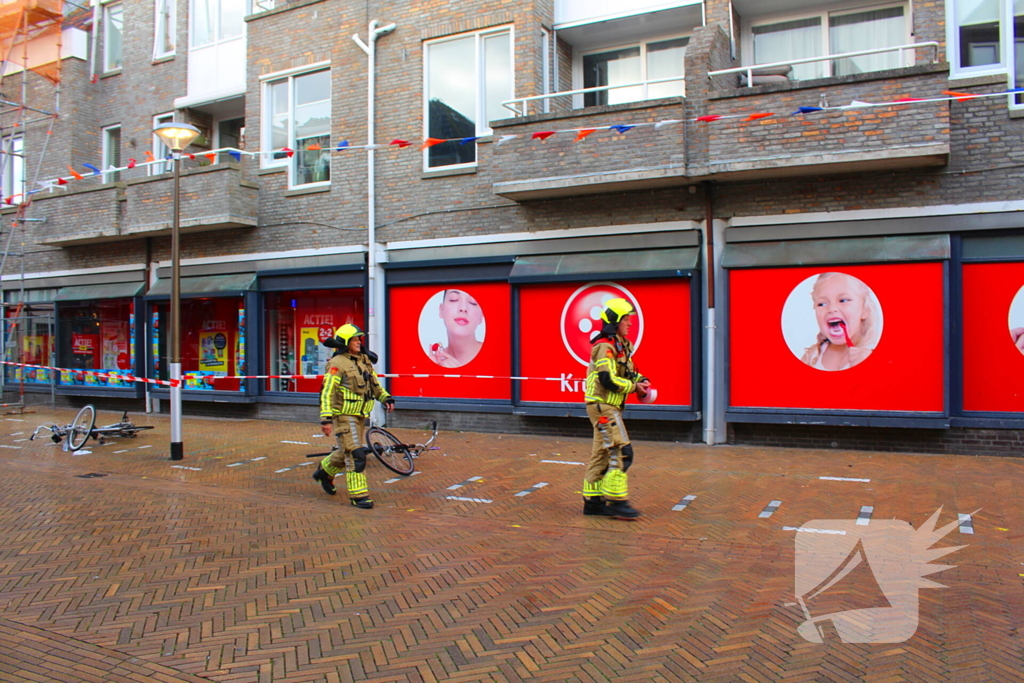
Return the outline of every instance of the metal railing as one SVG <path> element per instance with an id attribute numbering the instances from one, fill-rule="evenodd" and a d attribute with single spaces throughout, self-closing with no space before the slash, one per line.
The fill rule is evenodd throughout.
<path id="1" fill-rule="evenodd" d="M 591 93 L 605 92 L 617 89 L 642 87 L 642 96 L 635 101 L 642 101 L 648 99 L 648 86 L 664 83 L 677 82 L 682 82 L 684 87 L 681 96 L 685 96 L 685 76 L 680 76 L 656 79 L 632 83 L 600 86 L 519 98 L 503 101 L 502 105 L 518 116 L 524 116 L 529 115 L 529 102 L 546 101 L 561 97 L 583 95 Z M 516 107 L 521 102 L 522 110 Z"/>
<path id="2" fill-rule="evenodd" d="M 830 61 L 853 57 L 894 52 L 898 52 L 900 64 L 905 62 L 905 50 L 915 51 L 921 48 L 933 48 L 932 63 L 937 63 L 939 43 L 934 41 L 927 42 L 905 44 L 896 46 L 857 51 L 778 62 L 745 66 L 709 72 L 708 77 L 737 73 L 746 74 L 747 87 L 753 87 L 753 78 L 756 71 L 795 65 Z"/>

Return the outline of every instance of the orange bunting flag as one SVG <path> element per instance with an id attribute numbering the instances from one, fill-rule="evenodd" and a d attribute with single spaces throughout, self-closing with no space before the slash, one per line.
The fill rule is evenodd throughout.
<path id="1" fill-rule="evenodd" d="M 770 117 L 774 115 L 774 113 L 755 113 L 743 119 L 743 121 L 752 121 L 765 118 Z"/>
<path id="2" fill-rule="evenodd" d="M 441 143 L 446 142 L 446 139 L 440 139 L 436 138 L 428 137 L 420 147 L 421 152 L 423 150 Z"/>
<path id="3" fill-rule="evenodd" d="M 283 147 L 281 151 L 285 154 L 287 158 L 292 158 L 294 154 L 294 150 L 291 150 L 293 149 L 287 147 Z"/>
<path id="4" fill-rule="evenodd" d="M 408 141 L 399 139 L 394 139 L 388 144 L 392 146 L 396 146 L 400 148 L 404 148 L 409 146 L 412 144 Z"/>
<path id="5" fill-rule="evenodd" d="M 583 129 L 578 131 L 576 136 L 575 141 L 582 141 L 588 136 L 596 131 L 596 129 Z"/>
<path id="6" fill-rule="evenodd" d="M 555 134 L 555 131 L 544 131 L 540 132 L 535 132 L 531 135 L 531 139 L 538 139 L 543 141 Z"/>
<path id="7" fill-rule="evenodd" d="M 145 158 L 147 162 L 151 162 L 155 161 L 155 158 L 152 152 L 148 150 L 147 149 L 144 153 Z"/>
<path id="8" fill-rule="evenodd" d="M 130 158 L 128 161 L 127 168 L 129 169 L 133 169 L 136 165 L 137 161 L 133 158 Z"/>
<path id="9" fill-rule="evenodd" d="M 75 180 L 79 180 L 83 179 L 83 175 L 73 169 L 70 165 L 66 165 L 69 171 Z"/>
<path id="10" fill-rule="evenodd" d="M 203 155 L 211 163 L 215 163 L 217 154 L 213 153 L 207 153 Z"/>
<path id="11" fill-rule="evenodd" d="M 312 143 L 306 147 L 307 152 L 308 151 L 318 151 L 322 149 L 321 145 L 317 143 Z"/>
<path id="12" fill-rule="evenodd" d="M 697 121 L 704 122 L 709 122 L 716 121 L 724 117 L 720 115 L 707 115 L 701 116 L 696 118 Z"/>
<path id="13" fill-rule="evenodd" d="M 964 101 L 977 98 L 979 96 L 966 93 L 948 90 L 943 92 L 943 94 L 953 97 L 959 101 Z"/>

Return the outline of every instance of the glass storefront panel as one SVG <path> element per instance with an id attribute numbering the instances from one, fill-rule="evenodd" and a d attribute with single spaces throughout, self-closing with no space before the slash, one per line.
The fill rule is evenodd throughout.
<path id="1" fill-rule="evenodd" d="M 30 304 L 22 306 L 9 304 L 5 312 L 5 361 L 35 365 L 50 365 L 53 352 L 53 304 Z M 39 385 L 49 385 L 51 381 L 51 374 L 49 370 L 38 368 L 25 368 L 7 364 L 4 369 L 6 381 Z"/>
<path id="2" fill-rule="evenodd" d="M 188 299 L 181 301 L 181 357 L 183 390 L 243 391 L 244 383 L 237 379 L 215 380 L 216 377 L 245 375 L 246 315 L 243 297 Z M 169 379 L 169 302 L 161 301 L 150 304 L 152 353 L 154 360 L 154 372 L 159 379 Z"/>
<path id="3" fill-rule="evenodd" d="M 337 327 L 349 323 L 364 327 L 364 302 L 362 288 L 275 292 L 265 294 L 266 330 L 266 363 L 267 375 L 316 375 L 322 373 L 334 350 L 323 346 L 321 342 L 332 336 Z M 319 392 L 321 382 L 316 379 L 268 379 L 263 388 L 268 391 L 307 392 Z"/>
<path id="4" fill-rule="evenodd" d="M 134 372 L 134 345 L 135 331 L 133 302 L 129 298 L 74 302 L 59 303 L 57 367 L 72 369 L 60 372 L 59 385 L 84 385 L 106 387 L 131 388 L 133 382 L 117 379 L 115 375 L 128 375 Z M 98 377 L 81 371 L 90 370 L 110 374 L 114 377 Z"/>

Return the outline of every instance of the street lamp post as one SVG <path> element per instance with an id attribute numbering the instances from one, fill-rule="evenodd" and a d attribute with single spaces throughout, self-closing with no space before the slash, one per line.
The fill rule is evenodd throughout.
<path id="1" fill-rule="evenodd" d="M 173 202 L 171 258 L 172 268 L 169 330 L 170 334 L 170 358 L 169 365 L 170 379 L 175 381 L 170 388 L 171 404 L 171 429 L 170 460 L 183 460 L 183 450 L 181 420 L 182 406 L 181 394 L 180 311 L 180 244 L 179 235 L 180 213 L 180 203 L 179 199 L 181 152 L 199 136 L 200 131 L 190 124 L 169 122 L 158 125 L 153 131 L 173 152 Z"/>

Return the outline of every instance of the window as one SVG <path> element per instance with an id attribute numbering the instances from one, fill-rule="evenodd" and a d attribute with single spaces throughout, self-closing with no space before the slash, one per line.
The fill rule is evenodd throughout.
<path id="1" fill-rule="evenodd" d="M 245 149 L 245 118 L 234 118 L 219 121 L 216 126 L 217 134 L 216 148 L 233 148 L 241 150 Z M 227 162 L 232 160 L 230 153 L 221 153 L 219 162 Z"/>
<path id="2" fill-rule="evenodd" d="M 247 7 L 246 0 L 193 0 L 191 28 L 190 32 L 192 48 L 200 47 L 234 39 L 244 35 L 244 19 Z"/>
<path id="3" fill-rule="evenodd" d="M 153 133 L 152 152 L 155 160 L 165 160 L 160 163 L 151 164 L 149 167 L 149 175 L 157 175 L 173 171 L 172 162 L 166 159 L 171 155 L 171 150 L 166 145 L 161 138 Z M 159 124 L 173 122 L 175 116 L 171 113 L 155 116 L 153 122 L 154 130 Z"/>
<path id="4" fill-rule="evenodd" d="M 3 199 L 14 204 L 20 204 L 23 200 L 25 189 L 25 172 L 23 138 L 20 134 L 3 138 L 2 143 L 2 158 L 0 158 L 0 181 L 2 181 L 2 189 Z"/>
<path id="5" fill-rule="evenodd" d="M 511 29 L 500 29 L 433 41 L 425 44 L 425 120 L 428 137 L 453 141 L 434 145 L 425 151 L 426 168 L 476 163 L 476 146 L 456 140 L 490 134 L 489 122 L 513 116 L 501 103 L 514 98 L 513 61 L 512 53 L 513 37 Z"/>
<path id="6" fill-rule="evenodd" d="M 112 71 L 120 69 L 122 65 L 123 31 L 123 8 L 121 3 L 105 5 L 103 12 L 104 42 L 104 71 Z"/>
<path id="7" fill-rule="evenodd" d="M 93 370 L 114 374 L 131 374 L 134 366 L 133 331 L 133 305 L 131 299 L 107 299 L 87 302 L 61 302 L 59 307 L 57 360 L 60 367 L 72 369 L 60 372 L 59 383 L 63 385 L 85 385 L 128 388 L 133 386 L 133 382 L 112 378 L 102 378 L 74 371 Z"/>
<path id="8" fill-rule="evenodd" d="M 910 43 L 905 17 L 905 6 L 864 8 L 807 16 L 784 21 L 760 24 L 752 27 L 750 36 L 754 64 L 766 64 L 891 47 Z M 834 60 L 792 65 L 791 79 L 799 80 L 864 73 L 904 66 L 899 50 Z M 912 59 L 911 51 L 906 51 L 907 58 Z"/>
<path id="9" fill-rule="evenodd" d="M 238 379 L 214 381 L 213 377 L 245 375 L 246 333 L 244 299 L 240 297 L 221 297 L 217 298 L 186 299 L 181 302 L 181 366 L 184 390 L 199 390 L 244 391 L 244 384 Z M 151 309 L 150 340 L 155 373 L 161 379 L 169 379 L 169 340 L 167 336 L 170 304 L 166 301 L 153 303 Z"/>
<path id="10" fill-rule="evenodd" d="M 277 150 L 287 147 L 294 150 L 293 162 L 289 164 L 287 154 L 280 151 L 264 161 L 264 166 L 289 166 L 289 186 L 297 186 L 330 181 L 331 153 L 331 86 L 329 69 L 315 72 L 291 76 L 266 82 L 264 88 L 264 147 Z"/>
<path id="11" fill-rule="evenodd" d="M 111 126 L 103 129 L 102 142 L 102 165 L 103 169 L 121 166 L 121 126 Z M 103 183 L 119 182 L 120 178 L 120 172 L 104 172 L 103 177 Z"/>
<path id="12" fill-rule="evenodd" d="M 685 94 L 683 58 L 689 39 L 685 37 L 664 41 L 644 43 L 639 45 L 583 55 L 583 87 L 588 88 L 631 84 L 666 78 L 679 78 L 680 80 L 653 84 L 646 86 L 629 86 L 584 94 L 584 106 L 608 105 L 663 97 L 678 96 Z"/>
<path id="13" fill-rule="evenodd" d="M 954 62 L 951 75 L 963 77 L 984 73 L 1007 73 L 1009 84 L 1013 87 L 1021 87 L 1024 82 L 1024 0 L 951 0 L 945 4 L 949 15 L 947 23 L 951 58 Z M 1015 96 L 1012 107 L 1024 104 L 1020 96 Z"/>
<path id="14" fill-rule="evenodd" d="M 176 0 L 156 0 L 155 15 L 154 58 L 159 58 L 174 54 L 176 45 Z"/>

